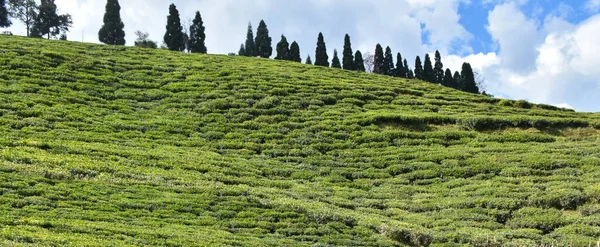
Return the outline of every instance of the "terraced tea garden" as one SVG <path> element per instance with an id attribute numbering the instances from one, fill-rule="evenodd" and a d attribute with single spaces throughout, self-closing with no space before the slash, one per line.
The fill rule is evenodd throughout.
<path id="1" fill-rule="evenodd" d="M 470 94 L 425 82 L 313 66 L 285 61 L 218 55 L 199 55 L 157 50 L 2 36 L 0 46 L 0 246 L 590 246 L 600 241 L 600 113 L 582 113 L 550 106 Z"/>

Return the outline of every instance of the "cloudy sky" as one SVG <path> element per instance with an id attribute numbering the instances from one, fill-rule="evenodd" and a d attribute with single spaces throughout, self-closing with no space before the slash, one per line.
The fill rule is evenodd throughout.
<path id="1" fill-rule="evenodd" d="M 139 30 L 150 32 L 150 38 L 160 42 L 164 33 L 169 4 L 173 1 L 177 5 L 183 20 L 190 20 L 198 9 L 201 13 L 206 27 L 207 39 L 206 43 L 210 53 L 224 54 L 237 51 L 244 40 L 247 25 L 250 21 L 255 27 L 262 18 L 267 24 L 275 46 L 283 33 L 290 42 L 295 39 L 300 45 L 303 59 L 308 55 L 314 58 L 317 35 L 323 31 L 329 54 L 336 48 L 341 52 L 343 45 L 343 37 L 347 33 L 351 36 L 353 48 L 372 53 L 377 43 L 391 47 L 394 53 L 401 52 L 413 68 L 415 56 L 440 50 L 445 66 L 454 70 L 459 69 L 463 61 L 468 61 L 485 79 L 486 90 L 497 97 L 526 100 L 568 107 L 581 111 L 600 111 L 600 12 L 600 0 L 571 0 L 567 1 L 543 0 L 300 0 L 121 0 L 121 15 L 125 24 L 128 45 L 132 45 L 135 38 L 132 32 Z M 72 14 L 74 24 L 68 36 L 70 40 L 90 42 L 98 42 L 97 32 L 102 23 L 105 1 L 99 0 L 55 0 L 61 12 Z M 17 24 L 8 29 L 15 34 L 25 34 L 22 25 Z"/>

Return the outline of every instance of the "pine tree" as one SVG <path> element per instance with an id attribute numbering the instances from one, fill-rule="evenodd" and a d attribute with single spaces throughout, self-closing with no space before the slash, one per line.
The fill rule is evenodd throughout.
<path id="1" fill-rule="evenodd" d="M 379 44 L 377 44 L 376 47 L 375 51 L 374 60 L 373 73 L 380 74 L 384 74 L 385 71 L 383 69 L 384 59 L 384 55 L 382 46 Z"/>
<path id="2" fill-rule="evenodd" d="M 0 27 L 8 27 L 12 25 L 12 23 L 9 18 L 9 12 L 7 7 L 6 6 L 6 0 L 0 0 Z"/>
<path id="3" fill-rule="evenodd" d="M 174 51 L 183 51 L 185 48 L 184 36 L 183 29 L 181 25 L 180 17 L 179 12 L 174 4 L 169 5 L 169 14 L 167 18 L 166 32 L 163 38 L 164 42 L 169 50 Z"/>
<path id="4" fill-rule="evenodd" d="M 247 33 L 247 37 L 245 43 L 245 54 L 242 55 L 246 56 L 251 57 L 256 57 L 257 55 L 256 45 L 254 40 L 254 36 L 251 23 L 248 23 Z"/>
<path id="5" fill-rule="evenodd" d="M 453 78 L 452 82 L 451 87 L 455 89 L 461 90 L 462 86 L 462 79 L 460 73 L 457 71 L 456 71 L 453 76 Z"/>
<path id="6" fill-rule="evenodd" d="M 364 72 L 366 71 L 364 63 L 364 58 L 363 60 L 362 54 L 358 49 L 354 55 L 353 68 L 353 69 L 357 71 Z"/>
<path id="7" fill-rule="evenodd" d="M 435 82 L 438 84 L 444 84 L 445 74 L 444 75 L 443 65 L 439 51 L 436 50 L 435 57 L 434 73 L 435 77 Z"/>
<path id="8" fill-rule="evenodd" d="M 417 56 L 415 61 L 414 76 L 415 79 L 424 80 L 425 80 L 424 73 L 420 57 L 418 56 Z"/>
<path id="9" fill-rule="evenodd" d="M 343 60 L 343 69 L 348 70 L 354 70 L 354 58 L 350 40 L 350 37 L 347 33 L 345 36 L 344 42 L 343 57 L 342 62 Z"/>
<path id="10" fill-rule="evenodd" d="M 241 56 L 246 56 L 246 52 L 244 44 L 241 44 L 240 48 L 238 52 L 238 55 Z"/>
<path id="11" fill-rule="evenodd" d="M 255 37 L 256 51 L 258 56 L 264 58 L 269 58 L 272 54 L 272 40 L 270 36 L 269 37 L 269 32 L 266 24 L 262 19 L 257 30 L 256 39 Z"/>
<path id="12" fill-rule="evenodd" d="M 415 75 L 412 70 L 409 69 L 408 74 L 408 78 L 413 79 L 415 79 Z"/>
<path id="13" fill-rule="evenodd" d="M 404 78 L 406 77 L 406 73 L 405 69 L 403 65 L 403 61 L 402 57 L 400 53 L 397 53 L 397 58 L 396 62 L 395 75 L 393 76 Z"/>
<path id="14" fill-rule="evenodd" d="M 309 55 L 306 59 L 306 60 L 305 64 L 310 65 L 312 65 L 313 64 L 310 56 Z"/>
<path id="15" fill-rule="evenodd" d="M 384 75 L 393 76 L 394 76 L 395 72 L 394 62 L 393 59 L 393 55 L 390 47 L 388 46 L 386 49 L 384 57 L 384 63 L 383 61 L 382 71 Z"/>
<path id="16" fill-rule="evenodd" d="M 404 73 L 406 78 L 411 79 L 415 78 L 413 77 L 415 76 L 410 74 L 412 74 L 412 72 L 409 66 L 408 67 L 408 63 L 406 57 L 403 61 L 404 67 L 405 72 Z"/>
<path id="17" fill-rule="evenodd" d="M 326 45 L 324 41 L 324 37 L 323 37 L 322 33 L 319 33 L 315 57 L 315 65 L 329 67 L 328 55 L 327 52 Z"/>
<path id="18" fill-rule="evenodd" d="M 41 0 L 41 4 L 39 6 L 39 12 L 35 19 L 34 24 L 31 31 L 31 35 L 37 37 L 47 36 L 48 40 L 49 39 L 58 35 L 62 32 L 63 33 L 68 31 L 72 24 L 72 20 L 69 14 L 62 15 L 58 15 L 57 11 L 57 7 L 53 0 Z"/>
<path id="19" fill-rule="evenodd" d="M 453 82 L 453 78 L 452 73 L 450 69 L 446 69 L 445 74 L 442 81 L 441 85 L 448 87 L 452 87 L 454 83 Z"/>
<path id="20" fill-rule="evenodd" d="M 334 49 L 334 53 L 332 61 L 332 68 L 341 68 L 341 65 L 340 60 L 338 56 L 337 50 Z"/>
<path id="21" fill-rule="evenodd" d="M 281 41 L 277 43 L 276 50 L 277 54 L 275 58 L 277 60 L 289 60 L 290 55 L 290 51 L 289 44 L 285 36 L 283 35 L 281 35 Z"/>
<path id="22" fill-rule="evenodd" d="M 189 26 L 189 31 L 188 50 L 192 53 L 200 53 L 207 54 L 207 48 L 205 44 L 206 37 L 205 32 L 205 28 L 203 25 L 203 21 L 200 12 L 196 10 L 195 16 L 190 27 Z"/>
<path id="23" fill-rule="evenodd" d="M 290 49 L 290 53 L 289 60 L 297 62 L 301 62 L 302 60 L 300 56 L 300 49 L 298 43 L 295 41 L 291 44 Z"/>
<path id="24" fill-rule="evenodd" d="M 100 42 L 111 45 L 125 45 L 126 41 L 125 40 L 124 24 L 121 19 L 120 14 L 121 7 L 120 6 L 118 0 L 108 0 L 105 7 L 105 14 L 103 20 L 104 23 L 100 30 L 99 29 L 98 35 Z"/>
<path id="25" fill-rule="evenodd" d="M 461 72 L 462 86 L 462 90 L 466 92 L 477 94 L 479 93 L 479 89 L 477 85 L 475 80 L 474 73 L 470 64 L 468 63 L 463 63 Z"/>
<path id="26" fill-rule="evenodd" d="M 423 73 L 424 80 L 430 82 L 434 83 L 435 81 L 435 75 L 433 69 L 433 67 L 429 54 L 425 54 L 425 59 Z"/>

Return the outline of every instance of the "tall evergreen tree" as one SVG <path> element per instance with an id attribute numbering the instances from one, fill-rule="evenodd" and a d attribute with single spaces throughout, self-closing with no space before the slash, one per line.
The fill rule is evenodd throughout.
<path id="1" fill-rule="evenodd" d="M 410 74 L 412 74 L 412 71 L 408 65 L 407 59 L 405 57 L 403 61 L 404 67 L 405 72 L 404 73 L 406 78 L 411 79 L 415 78 L 413 77 L 415 76 Z"/>
<path id="2" fill-rule="evenodd" d="M 444 80 L 445 76 L 443 68 L 443 64 L 441 60 L 441 56 L 439 52 L 439 51 L 436 50 L 435 57 L 434 73 L 435 77 L 435 82 L 438 84 L 444 84 Z"/>
<path id="3" fill-rule="evenodd" d="M 454 83 L 453 82 L 453 77 L 452 73 L 450 69 L 446 69 L 441 85 L 448 87 L 452 87 Z"/>
<path id="4" fill-rule="evenodd" d="M 297 62 L 301 62 L 302 60 L 300 56 L 300 49 L 298 43 L 295 41 L 291 43 L 290 49 L 290 53 L 289 60 Z"/>
<path id="5" fill-rule="evenodd" d="M 382 71 L 384 75 L 393 76 L 395 73 L 394 65 L 393 56 L 391 49 L 389 46 L 387 46 L 385 52 L 383 65 L 382 67 Z"/>
<path id="6" fill-rule="evenodd" d="M 411 79 L 415 79 L 416 78 L 414 73 L 412 72 L 414 71 L 409 69 L 408 74 L 408 76 L 407 77 Z"/>
<path id="7" fill-rule="evenodd" d="M 34 24 L 31 31 L 31 35 L 37 37 L 47 36 L 48 40 L 49 39 L 58 35 L 62 32 L 67 32 L 71 26 L 72 22 L 71 15 L 67 14 L 62 15 L 58 15 L 57 11 L 57 7 L 53 0 L 41 0 L 39 7 L 39 12 L 35 19 Z"/>
<path id="8" fill-rule="evenodd" d="M 350 40 L 350 37 L 347 33 L 345 36 L 344 42 L 343 57 L 342 62 L 343 60 L 343 69 L 348 70 L 354 70 L 354 58 Z"/>
<path id="9" fill-rule="evenodd" d="M 406 76 L 406 72 L 403 65 L 403 61 L 402 57 L 400 53 L 397 53 L 396 66 L 395 71 L 395 75 L 393 76 L 405 78 Z"/>
<path id="10" fill-rule="evenodd" d="M 0 27 L 8 27 L 12 25 L 12 23 L 9 18 L 9 12 L 6 4 L 6 0 L 0 0 Z"/>
<path id="11" fill-rule="evenodd" d="M 9 7 L 10 5 L 9 11 L 13 17 L 21 21 L 25 25 L 27 37 L 29 37 L 31 33 L 30 31 L 33 25 L 34 25 L 35 19 L 37 15 L 38 9 L 37 3 L 33 0 L 9 0 Z M 2 16 L 1 12 L 0 16 Z"/>
<path id="12" fill-rule="evenodd" d="M 246 56 L 246 52 L 244 44 L 241 44 L 240 48 L 238 52 L 238 55 L 241 56 Z"/>
<path id="13" fill-rule="evenodd" d="M 453 79 L 451 87 L 460 90 L 462 90 L 462 79 L 460 73 L 457 71 L 456 71 L 453 76 Z"/>
<path id="14" fill-rule="evenodd" d="M 260 57 L 265 58 L 269 58 L 272 54 L 273 49 L 272 48 L 272 40 L 270 36 L 269 37 L 269 32 L 266 24 L 262 19 L 258 27 L 256 36 L 255 40 L 257 55 Z"/>
<path id="15" fill-rule="evenodd" d="M 383 67 L 384 65 L 384 55 L 382 46 L 379 44 L 377 44 L 376 47 L 374 56 L 374 60 L 373 73 L 380 74 L 384 74 L 384 72 L 385 72 Z"/>
<path id="16" fill-rule="evenodd" d="M 479 93 L 479 89 L 477 85 L 475 80 L 474 73 L 470 64 L 468 63 L 463 63 L 461 72 L 462 86 L 462 90 L 466 92 L 477 94 Z"/>
<path id="17" fill-rule="evenodd" d="M 305 64 L 309 65 L 312 65 L 313 64 L 310 56 L 307 56 L 305 63 Z"/>
<path id="18" fill-rule="evenodd" d="M 205 29 L 201 15 L 199 11 L 196 11 L 195 16 L 189 28 L 189 32 L 188 49 L 191 53 L 200 53 L 207 54 L 207 49 L 205 42 L 206 38 Z"/>
<path id="19" fill-rule="evenodd" d="M 126 41 L 125 40 L 124 24 L 121 19 L 120 14 L 121 7 L 120 6 L 118 0 L 108 0 L 105 7 L 105 12 L 103 20 L 103 25 L 99 31 L 98 35 L 100 42 L 111 45 L 125 45 Z"/>
<path id="20" fill-rule="evenodd" d="M 362 54 L 358 49 L 354 55 L 353 68 L 353 69 L 357 71 L 365 72 L 366 70 L 364 63 L 364 58 L 363 60 Z"/>
<path id="21" fill-rule="evenodd" d="M 251 23 L 248 23 L 247 34 L 246 40 L 245 43 L 245 54 L 242 55 L 250 57 L 255 57 L 257 56 L 257 52 L 256 45 L 254 40 L 254 36 Z"/>
<path id="22" fill-rule="evenodd" d="M 289 60 L 290 56 L 290 51 L 289 44 L 285 36 L 283 35 L 281 35 L 281 41 L 277 43 L 276 50 L 277 54 L 275 58 L 277 60 Z"/>
<path id="23" fill-rule="evenodd" d="M 318 38 L 316 51 L 315 58 L 315 65 L 329 67 L 329 64 L 327 51 L 325 42 L 322 33 L 319 33 Z"/>
<path id="24" fill-rule="evenodd" d="M 424 73 L 421 60 L 419 56 L 417 56 L 415 61 L 414 76 L 415 79 L 424 80 L 425 80 Z"/>
<path id="25" fill-rule="evenodd" d="M 425 57 L 424 67 L 423 72 L 424 80 L 430 82 L 434 83 L 435 81 L 435 76 L 432 63 L 430 58 L 429 54 L 426 54 Z"/>
<path id="26" fill-rule="evenodd" d="M 331 68 L 341 68 L 341 65 L 340 60 L 338 56 L 337 50 L 335 49 L 334 48 L 334 53 L 331 66 L 333 67 Z"/>
<path id="27" fill-rule="evenodd" d="M 169 14 L 167 18 L 166 32 L 163 38 L 164 42 L 169 50 L 174 51 L 181 51 L 185 50 L 185 45 L 183 29 L 181 23 L 179 12 L 176 7 L 174 3 L 169 6 Z"/>

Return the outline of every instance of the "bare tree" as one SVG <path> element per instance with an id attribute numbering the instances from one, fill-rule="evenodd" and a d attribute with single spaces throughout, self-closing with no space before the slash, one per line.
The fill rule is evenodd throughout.
<path id="1" fill-rule="evenodd" d="M 364 63 L 365 67 L 365 71 L 368 73 L 369 73 L 373 72 L 374 68 L 374 55 L 368 52 L 366 52 L 363 56 Z"/>
<path id="2" fill-rule="evenodd" d="M 182 30 L 184 34 L 183 37 L 185 45 L 185 49 L 187 52 L 191 52 L 189 50 L 189 38 L 190 32 L 189 30 L 192 24 L 193 24 L 193 20 L 190 18 L 188 18 L 182 21 Z"/>
<path id="3" fill-rule="evenodd" d="M 137 47 L 148 48 L 156 49 L 157 47 L 156 41 L 155 43 L 154 41 L 147 39 L 149 38 L 149 34 L 140 30 L 136 30 L 138 31 L 135 31 L 136 40 L 133 44 Z"/>
<path id="4" fill-rule="evenodd" d="M 476 84 L 478 87 L 481 94 L 493 97 L 493 95 L 487 93 L 486 91 L 487 87 L 486 88 L 485 82 L 486 78 L 478 72 L 474 72 L 474 76 Z"/>

